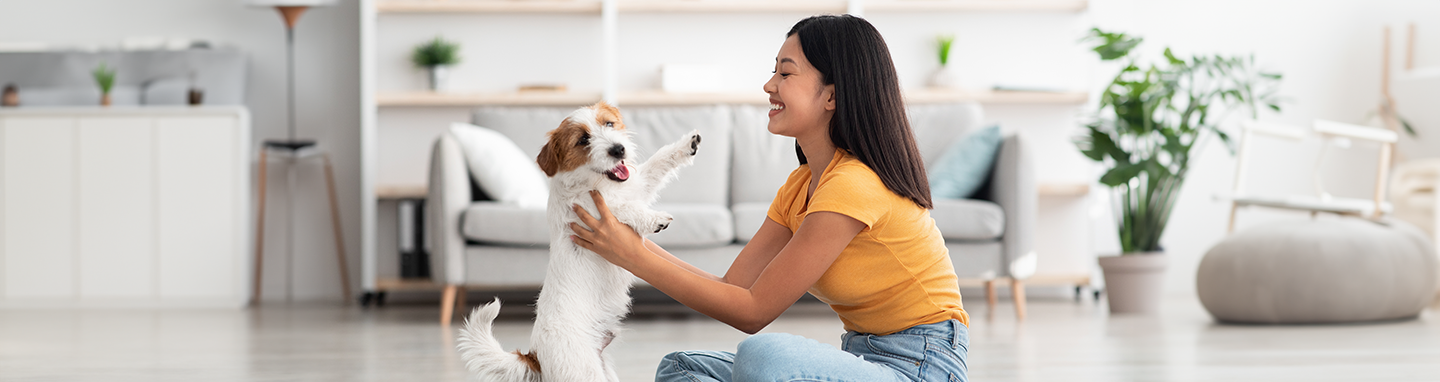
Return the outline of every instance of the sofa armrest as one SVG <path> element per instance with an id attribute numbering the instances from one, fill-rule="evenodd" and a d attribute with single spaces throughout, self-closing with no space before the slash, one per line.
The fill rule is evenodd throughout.
<path id="1" fill-rule="evenodd" d="M 466 244 L 460 228 L 461 214 L 471 202 L 470 177 L 466 162 L 460 146 L 449 134 L 441 134 L 432 147 L 426 207 L 426 230 L 428 234 L 433 281 L 448 285 L 465 284 L 464 252 Z"/>
<path id="2" fill-rule="evenodd" d="M 993 202 L 999 204 L 1005 212 L 1005 226 L 1002 238 L 1004 258 L 1002 260 L 1004 275 L 1019 279 L 1026 279 L 1035 272 L 1035 257 L 1033 253 L 1038 195 L 1033 158 L 1025 141 L 1021 135 L 1017 133 L 1005 136 L 998 151 L 989 192 Z"/>

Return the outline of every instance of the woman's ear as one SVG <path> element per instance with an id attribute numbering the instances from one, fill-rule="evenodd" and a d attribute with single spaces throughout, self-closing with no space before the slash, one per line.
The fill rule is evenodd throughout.
<path id="1" fill-rule="evenodd" d="M 835 97 L 835 87 L 834 83 L 829 85 L 825 85 L 822 91 L 822 96 L 825 101 L 825 108 L 827 111 L 831 111 L 835 110 L 836 106 Z"/>

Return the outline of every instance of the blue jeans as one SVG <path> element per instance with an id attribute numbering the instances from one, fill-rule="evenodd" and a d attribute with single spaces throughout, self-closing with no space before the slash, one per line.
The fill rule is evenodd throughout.
<path id="1" fill-rule="evenodd" d="M 967 381 L 966 355 L 968 351 L 968 332 L 966 326 L 955 319 L 932 324 L 919 325 L 888 335 L 877 335 L 849 332 L 842 336 L 842 350 L 800 336 L 777 333 L 755 335 L 741 342 L 736 353 L 713 351 L 686 351 L 670 353 L 660 361 L 655 382 L 790 381 Z"/>

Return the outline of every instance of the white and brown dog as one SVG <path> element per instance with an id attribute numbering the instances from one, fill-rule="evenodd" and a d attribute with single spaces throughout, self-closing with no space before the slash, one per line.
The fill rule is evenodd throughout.
<path id="1" fill-rule="evenodd" d="M 551 181 L 547 215 L 550 234 L 550 259 L 543 287 L 538 299 L 530 353 L 506 352 L 492 334 L 492 324 L 501 307 L 498 300 L 475 309 L 463 327 L 457 346 L 468 368 L 487 381 L 619 381 L 611 361 L 604 351 L 618 333 L 622 318 L 628 314 L 631 301 L 629 294 L 634 275 L 572 242 L 569 222 L 580 222 L 571 205 L 579 204 L 594 216 L 599 216 L 589 191 L 598 189 L 615 217 L 644 236 L 661 231 L 673 221 L 671 215 L 651 209 L 659 190 L 677 175 L 678 168 L 691 164 L 701 139 L 694 130 L 681 139 L 660 149 L 644 164 L 634 165 L 629 156 L 636 151 L 616 108 L 603 102 L 574 111 L 554 130 L 536 160 Z"/>

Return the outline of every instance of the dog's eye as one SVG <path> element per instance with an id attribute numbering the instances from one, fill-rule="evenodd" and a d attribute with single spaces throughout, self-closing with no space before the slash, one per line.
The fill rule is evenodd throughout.
<path id="1" fill-rule="evenodd" d="M 591 136 L 587 133 L 584 133 L 580 138 L 577 143 L 577 146 L 584 146 L 589 145 Z"/>
<path id="2" fill-rule="evenodd" d="M 614 122 L 608 122 L 608 120 L 605 124 L 606 128 L 607 127 L 613 128 L 614 126 Z"/>

